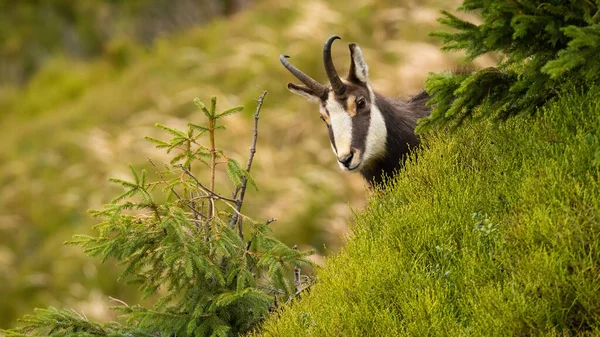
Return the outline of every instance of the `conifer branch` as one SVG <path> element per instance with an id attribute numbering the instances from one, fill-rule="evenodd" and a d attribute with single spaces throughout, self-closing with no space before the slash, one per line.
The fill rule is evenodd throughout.
<path id="1" fill-rule="evenodd" d="M 211 98 L 211 103 L 210 114 L 208 115 L 209 123 L 208 127 L 210 147 L 209 146 L 210 160 L 210 183 L 209 188 L 211 192 L 214 191 L 215 183 L 216 153 L 215 142 L 215 122 L 217 118 L 215 113 L 216 109 L 216 97 Z M 215 207 L 213 198 L 211 197 L 209 200 L 208 216 L 209 220 L 212 219 L 214 212 L 214 207 Z"/>
<path id="2" fill-rule="evenodd" d="M 277 218 L 271 218 L 265 222 L 266 227 L 267 226 L 271 223 L 277 221 Z M 253 240 L 251 239 L 247 241 L 246 250 L 247 252 L 249 250 Z"/>
<path id="3" fill-rule="evenodd" d="M 206 220 L 206 216 L 199 211 L 189 203 L 185 200 L 171 187 L 169 187 L 169 189 L 179 200 L 193 211 L 196 215 L 201 217 Z M 158 174 L 162 181 L 161 182 L 165 184 L 167 184 L 167 183 L 163 175 L 159 170 L 150 157 L 148 157 L 148 160 L 155 169 L 156 173 Z"/>
<path id="4" fill-rule="evenodd" d="M 596 62 L 600 49 L 600 25 L 597 21 L 598 8 L 593 1 L 558 1 L 554 2 L 514 1 L 465 1 L 459 10 L 469 12 L 480 12 L 482 21 L 476 24 L 461 19 L 446 11 L 442 11 L 443 17 L 437 20 L 454 31 L 440 31 L 430 34 L 442 40 L 442 50 L 455 51 L 465 51 L 468 62 L 485 53 L 493 53 L 501 55 L 495 67 L 472 71 L 462 71 L 432 74 L 426 80 L 425 89 L 431 98 L 428 103 L 432 108 L 431 115 L 418 121 L 417 133 L 430 129 L 446 127 L 456 128 L 469 119 L 479 120 L 483 118 L 499 121 L 517 115 L 533 114 L 559 94 L 564 85 L 576 85 L 585 90 L 600 80 L 600 63 Z"/>

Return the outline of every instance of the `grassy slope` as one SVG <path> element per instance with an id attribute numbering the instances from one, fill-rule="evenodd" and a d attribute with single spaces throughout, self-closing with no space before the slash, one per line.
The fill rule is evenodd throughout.
<path id="1" fill-rule="evenodd" d="M 318 272 L 319 283 L 300 300 L 266 323 L 264 330 L 266 336 L 388 336 L 397 335 L 420 336 L 484 336 L 575 335 L 581 331 L 596 335 L 600 334 L 600 183 L 600 88 L 583 95 L 566 94 L 537 117 L 517 117 L 500 126 L 482 123 L 466 126 L 452 136 L 431 136 L 417 163 L 412 162 L 390 190 L 370 200 L 368 209 L 356 216 L 356 225 L 343 251 L 328 259 L 327 267 Z"/>
<path id="2" fill-rule="evenodd" d="M 106 294 L 131 302 L 137 297 L 132 289 L 116 285 L 116 268 L 85 257 L 79 248 L 61 246 L 72 234 L 89 231 L 94 222 L 85 211 L 108 201 L 117 191 L 106 183 L 108 176 L 127 177 L 127 163 L 147 167 L 146 156 L 160 164 L 163 157 L 142 139 L 146 135 L 163 137 L 152 125 L 157 122 L 176 127 L 201 118 L 191 101 L 197 96 L 206 101 L 213 95 L 218 96 L 221 109 L 243 103 L 247 109 L 244 116 L 227 118 L 229 132 L 216 140 L 241 162 L 245 162 L 251 130 L 249 116 L 253 113 L 259 85 L 270 92 L 261 116 L 261 132 L 253 172 L 261 191 L 250 192 L 244 210 L 257 219 L 279 218 L 272 227 L 288 243 L 316 247 L 324 255 L 324 243 L 330 249 L 336 249 L 350 213 L 347 204 L 361 205 L 364 199 L 363 184 L 359 177 L 340 173 L 328 145 L 327 134 L 316 114 L 316 107 L 289 93 L 284 86 L 293 77 L 281 67 L 277 57 L 284 52 L 292 55 L 294 63 L 318 79 L 325 79 L 320 56 L 323 41 L 331 34 L 340 34 L 345 40 L 334 48 L 334 56 L 341 72 L 347 69 L 348 51 L 345 44 L 351 41 L 359 42 L 368 60 L 375 86 L 387 94 L 408 95 L 420 87 L 428 71 L 449 68 L 450 57 L 441 55 L 426 34 L 436 27 L 437 8 L 451 8 L 453 4 L 446 1 L 407 2 L 358 0 L 310 1 L 284 1 L 264 0 L 250 10 L 225 20 L 160 40 L 148 51 L 117 42 L 101 59 L 88 63 L 73 62 L 58 56 L 23 89 L 0 87 L 0 252 L 0 328 L 13 325 L 15 318 L 37 306 L 53 306 L 75 308 L 94 318 L 108 319 Z M 219 192 L 229 187 L 220 185 Z"/>

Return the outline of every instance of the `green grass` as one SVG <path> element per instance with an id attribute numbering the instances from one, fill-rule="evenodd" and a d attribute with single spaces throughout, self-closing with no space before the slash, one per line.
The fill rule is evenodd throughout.
<path id="1" fill-rule="evenodd" d="M 262 329 L 265 336 L 511 336 L 553 336 L 600 335 L 600 239 L 600 87 L 583 94 L 571 89 L 535 117 L 517 117 L 499 125 L 483 122 L 467 124 L 451 136 L 440 134 L 430 135 L 416 162 L 412 161 L 388 190 L 372 196 L 367 209 L 356 216 L 356 223 L 344 249 L 327 260 L 327 266 L 317 272 L 319 282 L 303 297 L 269 320 Z"/>
<path id="2" fill-rule="evenodd" d="M 61 245 L 75 233 L 88 233 L 95 222 L 85 211 L 108 202 L 119 190 L 105 181 L 110 177 L 126 177 L 128 164 L 154 172 L 147 161 L 147 156 L 160 166 L 166 160 L 143 136 L 165 137 L 154 125 L 158 122 L 175 128 L 204 118 L 191 101 L 196 96 L 206 101 L 215 94 L 223 108 L 243 104 L 246 108 L 241 115 L 228 117 L 224 122 L 228 128 L 217 143 L 240 162 L 245 163 L 252 134 L 252 116 L 261 88 L 269 91 L 261 115 L 258 148 L 252 171 L 260 191 L 249 191 L 242 211 L 257 220 L 280 219 L 270 226 L 285 243 L 303 248 L 315 247 L 321 256 L 338 249 L 349 211 L 347 204 L 363 205 L 365 192 L 361 177 L 341 173 L 328 143 L 327 131 L 318 117 L 318 108 L 287 91 L 286 83 L 295 79 L 279 64 L 279 54 L 289 52 L 295 65 L 320 80 L 326 79 L 322 64 L 322 45 L 327 36 L 338 33 L 344 40 L 334 47 L 334 57 L 341 73 L 347 70 L 349 60 L 347 43 L 354 41 L 361 45 L 378 90 L 395 95 L 410 95 L 423 83 L 419 80 L 397 81 L 398 69 L 409 66 L 403 58 L 425 43 L 435 43 L 426 33 L 440 27 L 434 19 L 412 14 L 427 11 L 435 14 L 438 8 L 451 9 L 457 2 L 433 0 L 414 2 L 345 0 L 323 1 L 289 1 L 261 0 L 249 9 L 228 18 L 172 35 L 166 35 L 147 48 L 131 45 L 127 39 L 114 41 L 101 57 L 90 61 L 75 61 L 57 54 L 23 87 L 0 87 L 0 275 L 0 328 L 13 327 L 16 318 L 36 307 L 75 308 L 92 318 L 107 320 L 116 318 L 111 312 L 97 309 L 111 306 L 109 295 L 135 305 L 138 294 L 131 288 L 115 282 L 119 268 L 85 257 L 80 249 Z M 452 56 L 433 57 L 438 67 L 451 63 Z M 431 68 L 422 66 L 420 74 L 422 79 Z M 228 191 L 228 185 L 218 184 L 217 191 Z"/>

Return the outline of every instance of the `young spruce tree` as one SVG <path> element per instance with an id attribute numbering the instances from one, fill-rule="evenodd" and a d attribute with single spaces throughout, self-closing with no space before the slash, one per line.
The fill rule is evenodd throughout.
<path id="1" fill-rule="evenodd" d="M 552 0 L 548 1 L 526 0 L 507 1 L 503 0 L 465 0 L 458 10 L 479 13 L 483 23 L 475 24 L 461 19 L 444 10 L 445 17 L 438 20 L 443 24 L 452 28 L 455 32 L 436 32 L 431 35 L 441 38 L 444 50 L 465 50 L 468 61 L 488 52 L 498 53 L 501 58 L 497 66 L 469 73 L 433 73 L 426 81 L 426 90 L 432 97 L 433 111 L 429 117 L 421 121 L 418 130 L 446 125 L 457 126 L 467 118 L 493 117 L 502 119 L 520 113 L 533 113 L 548 100 L 556 96 L 562 84 L 566 82 L 580 86 L 584 89 L 600 78 L 600 62 L 596 61 L 600 53 L 600 0 Z"/>
<path id="2" fill-rule="evenodd" d="M 266 92 L 262 92 L 254 118 L 254 133 L 248 160 L 245 168 L 216 147 L 215 138 L 216 132 L 224 129 L 220 119 L 243 109 L 238 107 L 217 113 L 215 96 L 208 107 L 196 98 L 195 102 L 207 118 L 206 125 L 189 124 L 187 130 L 177 130 L 157 123 L 171 138 L 166 141 L 146 137 L 150 141 L 174 156 L 169 164 L 162 168 L 149 159 L 153 174 L 131 167 L 132 180 L 110 179 L 111 182 L 121 185 L 125 191 L 101 210 L 92 211 L 93 216 L 101 221 L 95 228 L 97 236 L 78 235 L 69 244 L 84 246 L 86 254 L 106 260 L 113 257 L 125 267 L 120 279 L 137 284 L 145 297 L 158 294 L 159 299 L 152 308 L 122 304 L 113 308 L 121 313 L 121 321 L 102 324 L 90 321 L 83 315 L 71 310 L 39 309 L 21 319 L 21 326 L 4 332 L 7 337 L 30 336 L 236 336 L 256 327 L 276 305 L 292 298 L 300 290 L 300 267 L 311 265 L 307 257 L 310 253 L 288 247 L 273 237 L 268 226 L 271 221 L 255 222 L 240 213 L 247 185 L 255 186 L 250 170 L 256 148 L 257 130 L 259 114 Z M 234 187 L 230 197 L 215 192 L 216 167 L 225 163 L 227 174 Z M 208 170 L 209 182 L 205 184 L 194 174 L 201 169 Z M 250 235 L 244 240 L 242 222 L 250 227 Z M 208 146 L 200 141 L 208 137 Z"/>

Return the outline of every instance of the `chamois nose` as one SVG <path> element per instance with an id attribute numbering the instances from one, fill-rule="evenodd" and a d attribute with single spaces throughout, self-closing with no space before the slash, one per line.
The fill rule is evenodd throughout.
<path id="1" fill-rule="evenodd" d="M 349 168 L 353 158 L 354 154 L 354 153 L 352 150 L 349 154 L 341 158 L 338 158 L 338 161 L 347 168 Z"/>

